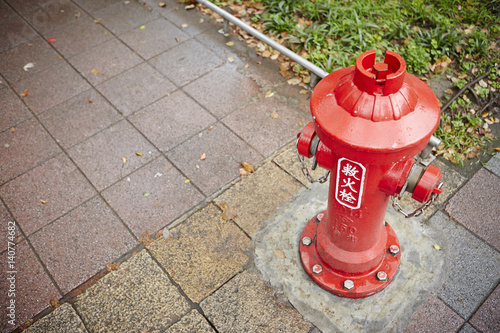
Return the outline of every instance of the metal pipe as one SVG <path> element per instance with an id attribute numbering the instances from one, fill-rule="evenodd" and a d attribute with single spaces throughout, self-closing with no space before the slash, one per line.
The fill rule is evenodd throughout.
<path id="1" fill-rule="evenodd" d="M 195 0 L 199 3 L 205 6 L 211 10 L 215 12 L 221 16 L 226 20 L 231 22 L 247 32 L 278 51 L 299 64 L 321 78 L 323 78 L 329 74 L 317 66 L 285 47 L 278 43 L 252 27 L 232 15 L 226 11 L 220 8 L 207 0 Z"/>

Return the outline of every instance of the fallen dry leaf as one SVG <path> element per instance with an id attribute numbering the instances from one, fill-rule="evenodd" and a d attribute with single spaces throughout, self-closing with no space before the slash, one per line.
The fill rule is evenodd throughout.
<path id="1" fill-rule="evenodd" d="M 215 126 L 211 126 L 207 129 L 210 131 L 213 130 Z"/>
<path id="2" fill-rule="evenodd" d="M 29 93 L 29 90 L 28 89 L 24 89 L 24 91 L 19 95 L 22 97 L 27 97 Z"/>
<path id="3" fill-rule="evenodd" d="M 186 179 L 185 178 L 184 183 L 189 183 L 190 181 L 190 179 Z"/>
<path id="4" fill-rule="evenodd" d="M 47 42 L 49 43 L 53 43 L 57 40 L 56 39 L 52 37 L 48 39 Z"/>
<path id="5" fill-rule="evenodd" d="M 11 133 L 14 133 L 15 132 L 15 128 L 14 127 L 10 127 L 10 129 L 9 129 Z"/>
<path id="6" fill-rule="evenodd" d="M 255 172 L 255 168 L 254 167 L 251 163 L 245 162 L 241 162 L 242 167 L 248 172 L 251 173 Z"/>
<path id="7" fill-rule="evenodd" d="M 159 1 L 158 6 L 164 8 L 162 7 L 166 7 L 166 3 L 162 2 L 160 2 Z"/>
<path id="8" fill-rule="evenodd" d="M 43 204 L 45 204 L 49 202 L 49 201 L 41 199 L 40 198 L 40 202 Z"/>
<path id="9" fill-rule="evenodd" d="M 268 91 L 265 96 L 266 97 L 272 97 L 275 93 L 271 91 Z"/>
<path id="10" fill-rule="evenodd" d="M 262 57 L 265 58 L 269 58 L 271 56 L 271 52 L 269 50 L 265 50 L 262 54 Z"/>
<path id="11" fill-rule="evenodd" d="M 121 263 L 113 262 L 111 263 L 107 263 L 106 265 L 106 269 L 108 273 L 112 271 L 116 271 L 119 268 L 120 264 Z"/>
<path id="12" fill-rule="evenodd" d="M 193 4 L 191 4 L 184 7 L 187 11 L 188 10 L 195 8 L 195 5 Z"/>
<path id="13" fill-rule="evenodd" d="M 136 155 L 139 156 L 143 156 L 142 152 L 136 152 Z"/>
<path id="14" fill-rule="evenodd" d="M 302 94 L 307 94 L 308 92 L 308 90 L 304 89 L 302 90 L 300 90 L 299 93 Z"/>
<path id="15" fill-rule="evenodd" d="M 183 28 L 187 28 L 188 26 L 188 24 L 181 24 L 182 29 Z"/>
<path id="16" fill-rule="evenodd" d="M 279 55 L 280 54 L 274 54 L 269 58 L 273 60 L 274 60 L 278 59 Z"/>
<path id="17" fill-rule="evenodd" d="M 271 118 L 276 119 L 279 117 L 278 113 L 275 111 L 273 111 L 270 115 Z"/>
<path id="18" fill-rule="evenodd" d="M 143 26 L 139 26 L 141 27 L 138 29 L 143 30 L 146 28 L 145 25 L 141 25 Z"/>
<path id="19" fill-rule="evenodd" d="M 228 46 L 233 46 L 234 44 L 234 42 L 230 41 L 225 44 Z"/>
<path id="20" fill-rule="evenodd" d="M 87 101 L 88 104 L 92 104 L 94 102 L 90 100 Z"/>
<path id="21" fill-rule="evenodd" d="M 96 24 L 98 24 L 102 21 L 99 19 L 95 19 L 94 22 Z"/>
<path id="22" fill-rule="evenodd" d="M 206 153 L 203 153 L 200 157 L 199 159 L 201 160 L 205 160 L 206 158 Z"/>
<path id="23" fill-rule="evenodd" d="M 143 195 L 143 197 L 147 197 L 151 194 L 148 192 L 144 192 Z"/>
<path id="24" fill-rule="evenodd" d="M 285 259 L 286 257 L 286 256 L 282 250 L 276 249 L 272 249 L 273 253 L 277 258 L 281 259 Z"/>
<path id="25" fill-rule="evenodd" d="M 438 245 L 433 245 L 433 247 L 437 250 L 441 250 L 441 247 Z"/>
<path id="26" fill-rule="evenodd" d="M 48 302 L 50 303 L 50 307 L 53 309 L 56 309 L 60 307 L 59 301 L 57 300 L 52 299 Z"/>
<path id="27" fill-rule="evenodd" d="M 245 177 L 249 175 L 250 173 L 245 170 L 245 168 L 239 168 L 239 170 L 240 176 Z"/>
<path id="28" fill-rule="evenodd" d="M 122 160 L 123 164 L 126 164 L 127 162 L 127 158 L 124 156 L 122 156 Z"/>
<path id="29" fill-rule="evenodd" d="M 500 151 L 500 147 L 496 147 L 494 148 L 496 151 Z"/>
<path id="30" fill-rule="evenodd" d="M 448 89 L 443 92 L 449 95 L 453 95 L 454 93 L 455 92 L 451 89 Z"/>
<path id="31" fill-rule="evenodd" d="M 229 56 L 227 59 L 229 62 L 233 63 L 235 61 L 234 58 Z"/>
<path id="32" fill-rule="evenodd" d="M 96 76 L 102 73 L 100 71 L 96 69 L 92 69 L 91 72 L 92 75 Z"/>
<path id="33" fill-rule="evenodd" d="M 288 82 L 287 80 L 288 84 L 293 85 L 297 85 L 303 81 L 299 78 L 291 78 L 293 79 L 289 79 Z"/>
<path id="34" fill-rule="evenodd" d="M 232 220 L 237 216 L 236 207 L 229 207 L 227 204 L 223 203 L 220 206 L 223 211 L 221 215 L 222 219 L 226 221 L 228 221 Z"/>
<path id="35" fill-rule="evenodd" d="M 23 67 L 24 71 L 28 71 L 30 69 L 34 67 L 34 64 L 30 62 L 31 63 L 28 63 Z"/>

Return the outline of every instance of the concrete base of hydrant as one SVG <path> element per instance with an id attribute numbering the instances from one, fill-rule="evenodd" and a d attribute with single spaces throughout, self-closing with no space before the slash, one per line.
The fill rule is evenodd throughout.
<path id="1" fill-rule="evenodd" d="M 351 299 L 339 297 L 329 293 L 313 282 L 303 269 L 299 255 L 299 238 L 307 222 L 316 214 L 326 208 L 328 193 L 328 184 L 315 184 L 308 190 L 301 191 L 295 200 L 280 210 L 280 214 L 267 221 L 264 226 L 255 236 L 255 265 L 269 283 L 280 290 L 292 305 L 308 320 L 325 333 L 332 332 L 399 332 L 404 329 L 412 314 L 425 299 L 440 279 L 444 260 L 433 246 L 440 237 L 440 232 L 427 226 L 418 218 L 406 219 L 389 207 L 386 216 L 386 221 L 393 227 L 400 241 L 401 251 L 401 261 L 399 269 L 391 284 L 382 291 L 372 296 L 362 299 Z M 274 250 L 282 250 L 286 257 L 276 256 Z"/>

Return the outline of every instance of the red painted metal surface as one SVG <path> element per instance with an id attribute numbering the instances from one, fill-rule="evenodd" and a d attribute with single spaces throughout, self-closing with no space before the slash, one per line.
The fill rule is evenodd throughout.
<path id="1" fill-rule="evenodd" d="M 399 247 L 397 236 L 384 219 L 389 197 L 399 195 L 415 162 L 414 158 L 427 144 L 439 121 L 440 113 L 438 101 L 428 86 L 412 75 L 407 73 L 404 61 L 399 55 L 388 51 L 383 63 L 375 63 L 375 51 L 368 51 L 359 56 L 355 66 L 339 70 L 327 76 L 316 87 L 311 97 L 311 110 L 314 120 L 299 134 L 297 144 L 300 154 L 309 158 L 314 155 L 319 165 L 331 171 L 328 207 L 320 221 L 314 217 L 307 225 L 301 237 L 306 239 L 300 246 L 301 259 L 306 272 L 323 288 L 339 296 L 354 298 L 367 297 L 383 289 L 392 281 L 400 262 L 400 252 L 395 255 L 388 250 L 391 245 Z M 438 168 L 433 167 L 425 172 L 415 188 L 414 198 L 425 201 L 437 190 L 441 173 Z M 343 286 L 346 280 L 349 288 Z"/>

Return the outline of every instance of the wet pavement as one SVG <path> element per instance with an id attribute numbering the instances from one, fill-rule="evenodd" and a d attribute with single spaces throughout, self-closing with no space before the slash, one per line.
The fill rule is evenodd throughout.
<path id="1" fill-rule="evenodd" d="M 156 1 L 80 0 L 0 0 L 0 206 L 1 332 L 9 332 L 29 326 L 28 332 L 278 332 L 304 332 L 317 330 L 314 322 L 291 305 L 283 294 L 269 286 L 253 263 L 255 235 L 263 224 L 301 193 L 311 191 L 300 171 L 293 144 L 296 135 L 309 120 L 308 95 L 300 92 L 305 87 L 289 85 L 279 72 L 279 64 L 259 57 L 233 34 L 226 38 L 218 32 L 223 25 L 197 11 L 187 11 L 173 0 L 162 7 Z M 442 226 L 449 239 L 441 244 L 447 276 L 411 314 L 406 332 L 498 332 L 500 328 L 499 297 L 500 246 L 499 217 L 500 159 L 498 154 L 468 179 L 440 162 L 448 188 L 432 212 L 427 212 L 428 223 Z M 241 161 L 253 164 L 257 172 L 240 178 Z M 15 300 L 15 319 L 8 318 L 10 300 Z"/>

